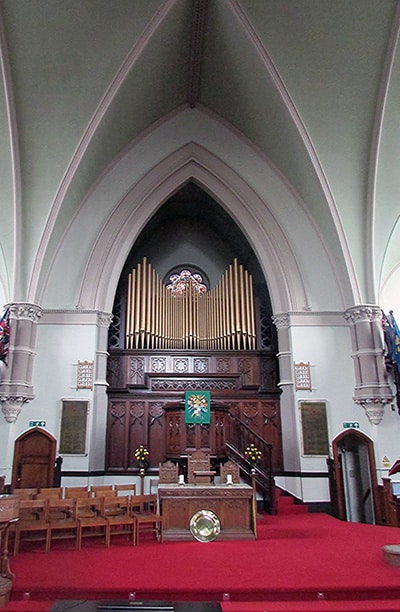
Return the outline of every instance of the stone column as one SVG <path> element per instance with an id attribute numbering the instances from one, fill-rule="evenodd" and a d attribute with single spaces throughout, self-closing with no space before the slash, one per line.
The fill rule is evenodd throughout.
<path id="1" fill-rule="evenodd" d="M 12 303 L 10 307 L 10 343 L 8 359 L 8 365 L 3 367 L 3 374 L 0 384 L 0 401 L 5 420 L 10 423 L 15 422 L 24 404 L 28 402 L 34 398 L 34 391 L 32 381 L 33 362 L 35 354 L 37 324 L 42 314 L 42 310 L 38 305 L 26 303 Z"/>
<path id="2" fill-rule="evenodd" d="M 286 312 L 272 316 L 272 320 L 277 329 L 278 335 L 278 344 L 279 350 L 278 354 L 280 374 L 280 379 L 279 386 L 283 387 L 286 385 L 293 386 L 292 361 L 292 357 L 290 345 L 289 330 L 290 317 Z"/>
<path id="3" fill-rule="evenodd" d="M 97 338 L 94 387 L 93 404 L 93 415 L 92 428 L 90 433 L 91 437 L 89 464 L 89 469 L 93 471 L 104 469 L 105 453 L 105 433 L 107 425 L 107 383 L 106 379 L 107 373 L 107 361 L 109 354 L 107 350 L 108 336 L 108 331 L 112 318 L 111 313 L 97 312 Z"/>
<path id="4" fill-rule="evenodd" d="M 371 423 L 377 425 L 381 422 L 385 405 L 392 401 L 393 396 L 385 376 L 383 335 L 382 326 L 382 312 L 380 306 L 370 305 L 358 305 L 345 310 L 344 317 L 350 326 L 352 345 L 352 356 L 354 364 L 356 382 L 354 396 L 355 403 L 363 407 Z"/>
<path id="5" fill-rule="evenodd" d="M 293 360 L 290 336 L 290 317 L 289 313 L 280 313 L 273 316 L 272 320 L 277 329 L 278 337 L 278 353 L 280 378 L 278 385 L 282 390 L 281 401 L 282 438 L 283 442 L 285 468 L 291 470 L 300 470 L 300 453 L 297 426 L 297 412 L 295 404 L 294 384 L 293 375 Z"/>

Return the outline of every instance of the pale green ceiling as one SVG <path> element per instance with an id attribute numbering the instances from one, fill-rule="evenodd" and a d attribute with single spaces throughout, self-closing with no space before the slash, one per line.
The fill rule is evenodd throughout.
<path id="1" fill-rule="evenodd" d="M 0 229 L 0 275 L 6 300 L 33 299 L 35 281 L 89 189 L 123 148 L 172 111 L 189 104 L 210 109 L 244 135 L 276 167 L 314 219 L 332 258 L 346 262 L 338 267 L 340 274 L 347 274 L 361 300 L 372 303 L 381 300 L 379 290 L 399 265 L 399 188 L 400 137 L 399 110 L 400 78 L 398 39 L 400 7 L 396 0 L 149 0 L 2 0 L 0 4 L 2 88 L 0 94 L 0 193 L 3 220 Z"/>

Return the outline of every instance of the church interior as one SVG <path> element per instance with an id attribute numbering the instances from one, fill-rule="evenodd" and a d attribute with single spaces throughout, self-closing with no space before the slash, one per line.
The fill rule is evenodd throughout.
<path id="1" fill-rule="evenodd" d="M 399 165 L 400 153 L 400 3 L 394 0 L 126 0 L 0 0 L 0 196 L 2 215 L 0 236 L 0 500 L 23 490 L 60 490 L 66 507 L 68 490 L 109 490 L 157 497 L 157 536 L 168 542 L 190 540 L 204 520 L 216 539 L 256 539 L 257 513 L 277 516 L 281 495 L 297 506 L 347 522 L 390 527 L 400 527 L 400 330 L 400 262 Z M 16 551 L 25 534 L 18 526 L 11 540 Z M 131 524 L 134 543 L 139 537 L 139 518 Z M 77 541 L 86 540 L 82 524 L 76 533 Z"/>

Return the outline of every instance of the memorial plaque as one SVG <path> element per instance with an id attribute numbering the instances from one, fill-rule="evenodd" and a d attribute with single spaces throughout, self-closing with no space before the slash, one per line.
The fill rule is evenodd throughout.
<path id="1" fill-rule="evenodd" d="M 329 455 L 329 441 L 327 421 L 326 410 L 326 402 L 321 402 L 301 401 L 299 404 L 303 438 L 303 455 Z"/>
<path id="2" fill-rule="evenodd" d="M 86 454 L 86 441 L 87 417 L 89 402 L 86 400 L 62 400 L 61 428 L 60 435 L 60 441 L 59 454 Z"/>

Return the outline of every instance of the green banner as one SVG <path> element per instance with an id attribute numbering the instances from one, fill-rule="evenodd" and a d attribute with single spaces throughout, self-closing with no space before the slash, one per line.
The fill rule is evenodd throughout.
<path id="1" fill-rule="evenodd" d="M 210 424 L 210 391 L 185 391 L 185 423 L 194 424 Z"/>

